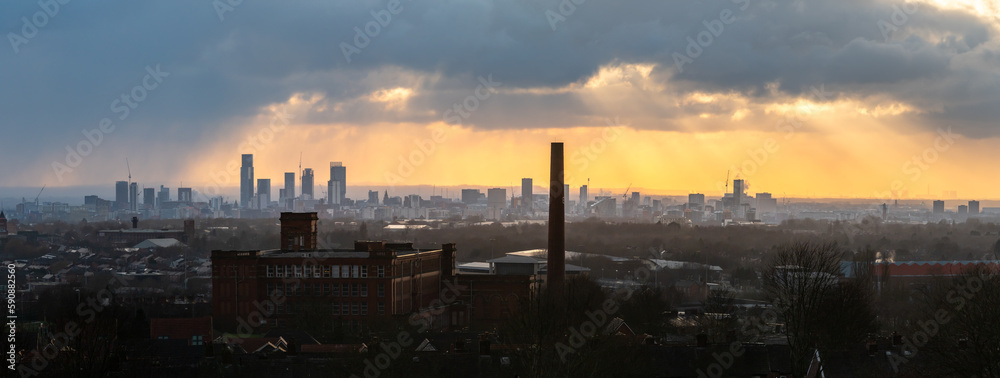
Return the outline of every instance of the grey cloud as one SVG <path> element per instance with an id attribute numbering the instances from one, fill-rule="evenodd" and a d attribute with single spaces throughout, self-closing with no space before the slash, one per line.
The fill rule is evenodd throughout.
<path id="1" fill-rule="evenodd" d="M 552 30 L 544 12 L 559 8 L 560 1 L 401 1 L 403 10 L 347 64 L 338 45 L 352 42 L 358 28 L 373 20 L 371 12 L 385 9 L 386 1 L 332 1 L 242 2 L 220 22 L 208 1 L 133 2 L 119 1 L 68 3 L 17 55 L 6 45 L 0 46 L 0 125 L 5 134 L 24 141 L 4 147 L 29 159 L 51 159 L 80 138 L 79 130 L 112 115 L 108 103 L 138 82 L 146 65 L 159 64 L 172 73 L 168 82 L 137 109 L 115 136 L 123 145 L 158 134 L 158 143 L 195 148 L 240 126 L 238 120 L 254 115 L 262 105 L 283 101 L 296 92 L 323 92 L 331 102 L 349 101 L 378 89 L 395 86 L 392 77 L 376 73 L 396 69 L 442 79 L 419 83 L 420 92 L 409 105 L 422 111 L 385 113 L 378 104 L 359 103 L 339 114 L 311 114 L 313 121 L 333 120 L 360 123 L 389 120 L 423 122 L 441 118 L 426 111 L 442 112 L 475 88 L 477 75 L 493 74 L 508 88 L 558 88 L 584 81 L 604 65 L 618 62 L 657 64 L 652 76 L 667 89 L 658 95 L 671 99 L 691 91 L 738 92 L 763 103 L 772 98 L 767 83 L 780 83 L 780 97 L 807 94 L 811 86 L 823 84 L 844 96 L 890 98 L 936 109 L 920 119 L 929 124 L 948 119 L 956 130 L 978 138 L 998 134 L 991 122 L 1000 106 L 998 57 L 996 29 L 969 15 L 923 5 L 885 42 L 877 22 L 889 19 L 898 1 L 820 1 L 750 0 L 746 10 L 729 0 L 695 1 L 586 0 Z M 471 126 L 487 128 L 562 127 L 614 114 L 596 114 L 571 93 L 500 95 L 467 120 Z M 681 73 L 675 68 L 672 53 L 684 53 L 689 37 L 696 38 L 726 8 L 737 18 Z M 647 121 L 644 127 L 674 129 L 676 118 L 704 111 L 720 115 L 733 110 L 724 106 L 704 109 L 636 104 L 662 122 Z M 6 2 L 0 5 L 0 32 L 18 32 L 23 17 L 38 10 L 33 2 Z"/>

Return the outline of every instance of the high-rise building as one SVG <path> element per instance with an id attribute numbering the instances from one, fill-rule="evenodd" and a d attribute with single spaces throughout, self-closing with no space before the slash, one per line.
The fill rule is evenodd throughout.
<path id="1" fill-rule="evenodd" d="M 487 219 L 496 220 L 500 220 L 503 214 L 503 210 L 506 206 L 506 189 L 502 188 L 492 188 L 487 190 Z"/>
<path id="2" fill-rule="evenodd" d="M 290 199 L 296 197 L 295 181 L 295 172 L 284 172 L 284 188 L 285 192 L 284 199 Z"/>
<path id="3" fill-rule="evenodd" d="M 487 190 L 487 199 L 488 207 L 493 208 L 504 208 L 506 205 L 506 189 L 502 188 L 492 188 Z"/>
<path id="4" fill-rule="evenodd" d="M 733 199 L 732 205 L 733 217 L 737 219 L 743 219 L 744 216 L 743 211 L 743 190 L 743 180 L 733 180 Z"/>
<path id="5" fill-rule="evenodd" d="M 116 189 L 115 204 L 114 208 L 117 210 L 124 210 L 129 208 L 128 203 L 129 205 L 128 196 L 129 186 L 127 181 L 117 181 L 115 187 Z"/>
<path id="6" fill-rule="evenodd" d="M 334 203 L 338 204 L 343 203 L 346 198 L 346 168 L 342 162 L 330 162 L 330 182 L 327 186 L 332 186 L 334 190 L 328 190 L 328 196 L 330 196 L 330 203 Z M 339 194 L 339 198 L 333 198 L 333 193 L 335 191 Z"/>
<path id="7" fill-rule="evenodd" d="M 191 203 L 192 201 L 192 189 L 190 188 L 178 188 L 177 190 L 178 202 L 182 202 Z"/>
<path id="8" fill-rule="evenodd" d="M 370 190 L 368 192 L 368 204 L 371 205 L 378 205 L 379 203 L 379 195 L 378 191 Z"/>
<path id="9" fill-rule="evenodd" d="M 257 179 L 257 202 L 255 207 L 259 209 L 266 209 L 270 205 L 271 199 L 271 184 L 270 179 Z"/>
<path id="10" fill-rule="evenodd" d="M 240 199 L 240 205 L 245 208 L 248 208 L 255 193 L 254 186 L 254 179 L 253 156 L 252 154 L 243 154 L 242 159 L 240 188 L 241 192 Z M 178 200 L 184 202 L 179 197 Z M 181 196 L 179 192 L 177 196 Z"/>
<path id="11" fill-rule="evenodd" d="M 933 213 L 938 214 L 944 213 L 945 206 L 945 202 L 942 200 L 937 200 L 933 201 Z"/>
<path id="12" fill-rule="evenodd" d="M 301 191 L 304 199 L 311 199 L 315 198 L 314 193 L 314 171 L 310 168 L 304 168 L 301 179 L 302 181 L 302 187 Z"/>
<path id="13" fill-rule="evenodd" d="M 164 203 L 169 202 L 170 202 L 170 198 L 169 189 L 161 185 L 160 188 L 159 194 L 157 200 L 158 201 L 157 208 L 161 207 Z"/>
<path id="14" fill-rule="evenodd" d="M 588 187 L 588 185 L 582 185 L 580 188 L 580 195 L 579 193 L 580 202 L 581 206 L 586 206 L 589 200 Z"/>
<path id="15" fill-rule="evenodd" d="M 476 189 L 461 189 L 461 198 L 463 203 L 467 205 L 471 205 L 477 203 L 479 199 L 481 194 L 480 190 Z"/>
<path id="16" fill-rule="evenodd" d="M 777 199 L 773 198 L 771 193 L 766 192 L 756 193 L 756 204 L 757 214 L 773 213 L 777 213 Z"/>
<path id="17" fill-rule="evenodd" d="M 404 207 L 416 208 L 420 208 L 422 200 L 419 194 L 411 194 L 406 197 L 404 202 Z M 406 206 L 406 203 L 410 204 L 408 205 L 410 206 Z"/>
<path id="18" fill-rule="evenodd" d="M 739 211 L 742 205 L 744 198 L 744 180 L 740 179 L 736 179 L 733 183 L 733 198 L 732 207 L 735 211 Z"/>
<path id="19" fill-rule="evenodd" d="M 139 192 L 137 183 L 132 182 L 129 186 L 129 211 L 138 211 L 138 194 Z"/>
<path id="20" fill-rule="evenodd" d="M 978 201 L 973 200 L 968 202 L 968 211 L 969 215 L 978 215 L 980 212 L 980 202 Z"/>
<path id="21" fill-rule="evenodd" d="M 958 215 L 968 215 L 968 206 L 966 205 L 959 205 L 958 208 Z"/>
<path id="22" fill-rule="evenodd" d="M 143 203 L 145 207 L 151 209 L 155 208 L 155 188 L 143 188 L 143 196 L 144 200 Z"/>
<path id="23" fill-rule="evenodd" d="M 525 210 L 529 211 L 533 210 L 533 178 L 522 178 L 522 187 L 521 192 L 522 202 L 522 206 Z"/>
<path id="24" fill-rule="evenodd" d="M 700 193 L 693 193 L 688 195 L 688 208 L 695 210 L 703 210 L 705 205 L 705 195 Z"/>

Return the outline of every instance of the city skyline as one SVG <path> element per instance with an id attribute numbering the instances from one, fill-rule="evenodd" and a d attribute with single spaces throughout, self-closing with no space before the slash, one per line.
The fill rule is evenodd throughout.
<path id="1" fill-rule="evenodd" d="M 7 269 L 6 362 L 20 376 L 126 376 L 577 377 L 963 377 L 1000 374 L 1000 274 L 1000 54 L 1000 0 L 767 0 L 311 1 L 175 0 L 164 2 L 38 0 L 0 3 L 0 84 L 0 254 Z"/>

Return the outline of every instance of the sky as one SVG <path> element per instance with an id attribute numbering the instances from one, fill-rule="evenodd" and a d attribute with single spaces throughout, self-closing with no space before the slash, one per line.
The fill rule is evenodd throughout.
<path id="1" fill-rule="evenodd" d="M 391 186 L 472 184 L 507 187 L 529 176 L 542 186 L 548 176 L 550 142 L 565 142 L 567 182 L 575 187 L 590 181 L 593 188 L 640 187 L 650 191 L 722 193 L 727 177 L 747 179 L 750 193 L 769 192 L 802 197 L 939 197 L 949 190 L 964 198 L 999 199 L 1000 90 L 1000 5 L 990 0 L 860 1 L 709 0 L 305 1 L 178 0 L 158 2 L 8 1 L 0 4 L 0 29 L 5 37 L 0 56 L 0 187 L 110 186 L 129 175 L 144 185 L 191 186 L 208 193 L 238 186 L 240 153 L 254 153 L 256 178 L 271 178 L 276 192 L 285 172 L 313 167 L 317 185 L 325 185 L 333 160 L 347 165 L 349 185 Z"/>

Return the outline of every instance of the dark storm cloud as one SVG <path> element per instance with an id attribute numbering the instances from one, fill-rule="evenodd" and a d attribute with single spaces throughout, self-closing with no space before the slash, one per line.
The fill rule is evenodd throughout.
<path id="1" fill-rule="evenodd" d="M 10 33 L 20 35 L 24 21 L 43 9 L 34 1 L 8 1 L 0 5 L 0 28 L 9 43 L 0 47 L 0 122 L 6 138 L 20 140 L 3 146 L 29 159 L 57 159 L 64 145 L 78 142 L 83 128 L 95 128 L 101 118 L 116 116 L 109 104 L 141 82 L 147 66 L 159 64 L 171 76 L 122 123 L 106 145 L 127 145 L 156 134 L 158 145 L 197 146 L 202 140 L 226 135 L 264 105 L 285 101 L 294 93 L 324 93 L 328 102 L 351 101 L 379 89 L 401 86 L 394 79 L 416 75 L 437 78 L 412 84 L 418 88 L 405 113 L 384 111 L 383 105 L 355 101 L 341 111 L 312 114 L 310 120 L 318 122 L 432 121 L 475 89 L 479 76 L 490 75 L 503 82 L 503 89 L 559 88 L 586 80 L 608 63 L 656 64 L 652 77 L 664 86 L 652 95 L 678 96 L 691 91 L 738 92 L 762 103 L 775 96 L 808 94 L 810 87 L 820 84 L 844 97 L 890 99 L 927 107 L 923 121 L 930 125 L 946 119 L 959 132 L 978 137 L 997 135 L 994 120 L 1000 107 L 998 45 L 995 29 L 971 15 L 921 5 L 887 37 L 878 22 L 892 20 L 897 1 L 710 1 L 586 0 L 567 12 L 569 1 L 401 1 L 391 21 L 346 61 L 341 43 L 354 44 L 357 32 L 389 7 L 387 1 L 327 1 L 241 2 L 220 16 L 210 0 L 179 0 L 167 2 L 69 1 L 15 53 L 9 42 Z M 616 114 L 597 114 L 571 92 L 553 92 L 497 96 L 467 120 L 471 126 L 488 128 L 560 127 Z M 693 62 L 677 70 L 674 53 L 685 54 L 685 48 L 728 10 L 733 18 Z M 636 107 L 662 120 L 657 127 L 672 128 L 672 119 L 706 110 L 679 108 L 648 103 Z M 766 89 L 776 83 L 779 93 Z M 732 109 L 706 109 L 723 113 Z"/>

